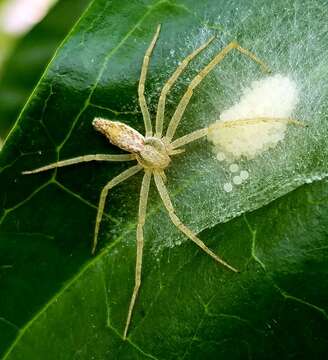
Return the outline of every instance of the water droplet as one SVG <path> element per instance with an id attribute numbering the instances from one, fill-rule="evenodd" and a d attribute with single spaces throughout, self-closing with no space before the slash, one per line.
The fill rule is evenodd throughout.
<path id="1" fill-rule="evenodd" d="M 238 171 L 239 170 L 239 166 L 236 164 L 231 164 L 229 167 L 230 172 L 234 173 Z"/>
<path id="2" fill-rule="evenodd" d="M 241 184 L 243 179 L 239 176 L 234 176 L 233 179 L 233 183 L 237 185 L 240 185 Z"/>
<path id="3" fill-rule="evenodd" d="M 249 172 L 245 170 L 243 170 L 240 172 L 240 176 L 242 180 L 245 180 L 249 178 Z"/>
<path id="4" fill-rule="evenodd" d="M 229 192 L 231 192 L 233 188 L 232 184 L 230 183 L 225 183 L 223 186 L 224 191 Z"/>
<path id="5" fill-rule="evenodd" d="M 218 152 L 216 157 L 218 161 L 224 161 L 226 158 L 225 154 L 222 152 Z"/>

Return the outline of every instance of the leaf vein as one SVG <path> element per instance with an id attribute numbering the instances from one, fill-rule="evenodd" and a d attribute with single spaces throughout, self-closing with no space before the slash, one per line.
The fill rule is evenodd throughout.
<path id="1" fill-rule="evenodd" d="M 72 125 L 62 143 L 57 148 L 59 153 L 70 137 L 79 119 L 83 113 L 87 108 L 89 104 L 93 94 L 97 87 L 108 64 L 109 59 L 120 49 L 134 32 L 152 12 L 155 8 L 164 1 L 160 0 L 154 4 L 149 7 L 148 9 L 139 20 L 132 28 L 131 30 L 126 33 L 126 34 L 118 44 L 115 48 L 114 48 L 106 55 L 95 82 L 91 88 L 90 92 L 88 96 L 85 101 L 83 106 L 77 115 L 73 120 Z"/>
<path id="2" fill-rule="evenodd" d="M 82 196 L 74 192 L 66 187 L 61 183 L 57 180 L 54 180 L 53 183 L 57 185 L 60 189 L 79 200 L 83 203 L 92 208 L 96 210 L 98 209 L 98 207 L 82 197 Z M 116 223 L 117 224 L 121 222 L 115 218 L 104 212 L 103 216 Z"/>
<path id="3" fill-rule="evenodd" d="M 326 320 L 328 320 L 328 315 L 326 310 L 314 304 L 302 299 L 290 294 L 286 291 L 280 287 L 275 283 L 274 282 L 274 286 L 285 299 L 294 301 L 311 308 L 315 310 L 321 314 L 325 319 Z"/>

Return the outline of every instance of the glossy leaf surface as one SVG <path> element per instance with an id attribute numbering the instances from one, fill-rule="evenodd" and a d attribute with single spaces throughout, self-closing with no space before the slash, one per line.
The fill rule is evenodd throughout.
<path id="1" fill-rule="evenodd" d="M 304 186 L 327 175 L 327 103 L 328 87 L 322 74 L 327 70 L 327 10 L 323 1 L 277 1 L 271 4 L 265 1 L 233 1 L 233 6 L 222 1 L 138 1 L 126 2 L 97 0 L 91 5 L 57 53 L 7 141 L 0 158 L 1 206 L 1 262 L 0 337 L 3 359 L 144 359 L 188 359 L 298 358 L 303 354 L 322 356 L 327 350 L 327 184 L 325 180 Z M 153 187 L 151 191 L 145 235 L 146 241 L 142 287 L 127 342 L 121 338 L 133 285 L 135 256 L 135 229 L 141 176 L 137 175 L 111 192 L 100 234 L 100 251 L 92 258 L 90 252 L 97 202 L 102 186 L 129 165 L 97 163 L 64 168 L 30 176 L 22 176 L 21 171 L 83 154 L 120 152 L 92 129 L 91 120 L 96 116 L 121 120 L 143 133 L 143 121 L 138 109 L 137 87 L 142 59 L 158 23 L 162 23 L 162 31 L 151 61 L 146 92 L 153 118 L 160 89 L 179 62 L 213 33 L 218 37 L 214 44 L 191 65 L 168 98 L 167 121 L 190 79 L 226 44 L 235 38 L 269 64 L 273 72 L 291 75 L 300 87 L 301 101 L 294 116 L 310 125 L 307 129 L 289 128 L 285 142 L 252 161 L 242 161 L 239 165 L 252 174 L 248 182 L 228 193 L 223 192 L 223 184 L 230 175 L 225 164 L 217 163 L 210 144 L 203 140 L 188 146 L 184 154 L 176 157 L 167 172 L 169 190 L 179 215 L 211 248 L 241 270 L 241 274 L 233 274 L 218 266 L 179 233 L 170 222 Z M 251 61 L 234 52 L 198 88 L 178 130 L 179 136 L 217 120 L 221 111 L 238 101 L 242 88 L 263 75 Z"/>
<path id="2" fill-rule="evenodd" d="M 48 15 L 25 36 L 19 40 L 10 56 L 5 62 L 4 67 L 1 71 L 0 82 L 0 137 L 4 139 L 14 124 L 17 117 L 45 68 L 51 59 L 55 50 L 90 1 L 88 0 L 81 0 L 77 1 L 71 0 L 61 0 L 51 9 Z"/>

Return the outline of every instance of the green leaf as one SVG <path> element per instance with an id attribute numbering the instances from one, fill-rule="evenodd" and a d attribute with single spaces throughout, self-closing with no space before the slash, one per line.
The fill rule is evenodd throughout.
<path id="1" fill-rule="evenodd" d="M 161 1 L 131 2 L 95 0 L 62 45 L 36 88 L 3 148 L 0 159 L 1 208 L 0 257 L 1 281 L 0 314 L 0 349 L 4 359 L 144 359 L 278 358 L 323 358 L 327 351 L 328 320 L 327 313 L 327 206 L 328 186 L 325 180 L 306 185 L 327 176 L 327 86 L 324 74 L 327 70 L 327 11 L 323 1 L 232 1 Z M 253 160 L 238 163 L 251 174 L 248 182 L 228 193 L 223 191 L 223 184 L 230 175 L 226 164 L 218 163 L 206 139 L 185 147 L 187 152 L 174 158 L 167 172 L 169 192 L 182 220 L 193 229 L 208 246 L 242 271 L 236 275 L 217 265 L 177 231 L 167 217 L 154 187 L 151 191 L 145 233 L 143 280 L 127 341 L 121 340 L 134 280 L 136 223 L 141 174 L 111 190 L 100 232 L 100 251 L 92 258 L 90 252 L 99 193 L 106 182 L 126 168 L 127 164 L 84 164 L 23 177 L 21 171 L 38 167 L 54 161 L 84 154 L 121 152 L 92 129 L 91 120 L 96 116 L 121 120 L 143 133 L 143 121 L 138 108 L 137 87 L 143 55 L 159 22 L 163 26 L 152 58 L 147 83 L 147 97 L 153 116 L 160 90 L 178 63 L 212 34 L 218 34 L 215 43 L 192 63 L 169 97 L 166 118 L 167 122 L 191 78 L 226 44 L 235 38 L 269 64 L 274 73 L 288 74 L 294 78 L 301 90 L 301 101 L 294 116 L 310 125 L 307 129 L 290 128 L 283 143 Z M 257 66 L 234 52 L 199 86 L 177 132 L 179 136 L 214 122 L 222 111 L 238 101 L 243 87 L 263 76 Z"/>
<path id="2" fill-rule="evenodd" d="M 77 1 L 71 0 L 61 0 L 52 8 L 47 16 L 38 24 L 23 38 L 19 41 L 14 50 L 4 64 L 4 69 L 1 69 L 0 88 L 0 115 L 1 119 L 0 124 L 0 137 L 5 138 L 16 119 L 20 111 L 47 64 L 50 60 L 55 50 L 90 0 L 81 0 Z"/>

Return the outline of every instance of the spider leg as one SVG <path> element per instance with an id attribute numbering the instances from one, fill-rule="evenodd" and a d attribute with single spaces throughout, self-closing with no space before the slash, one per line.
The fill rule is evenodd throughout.
<path id="1" fill-rule="evenodd" d="M 164 116 L 165 106 L 166 97 L 171 88 L 181 74 L 188 65 L 193 58 L 195 57 L 203 50 L 213 41 L 214 37 L 213 35 L 207 42 L 203 44 L 198 48 L 186 57 L 179 65 L 175 71 L 168 80 L 163 87 L 160 96 L 157 108 L 156 119 L 156 136 L 160 138 L 162 136 Z"/>
<path id="2" fill-rule="evenodd" d="M 156 32 L 145 54 L 143 61 L 141 72 L 138 89 L 139 104 L 142 112 L 145 125 L 146 136 L 152 136 L 152 126 L 149 112 L 145 96 L 144 94 L 146 77 L 151 54 L 158 38 L 160 30 L 161 25 L 158 25 Z"/>
<path id="3" fill-rule="evenodd" d="M 147 203 L 149 191 L 151 176 L 151 172 L 145 169 L 145 173 L 142 182 L 140 194 L 139 209 L 137 231 L 137 251 L 135 273 L 135 284 L 129 307 L 126 323 L 123 336 L 123 339 L 126 339 L 127 334 L 131 320 L 132 315 L 138 293 L 141 283 L 142 260 L 144 240 L 143 237 L 143 227 L 145 222 L 146 214 Z"/>
<path id="4" fill-rule="evenodd" d="M 132 176 L 138 172 L 143 168 L 139 164 L 129 168 L 118 175 L 108 182 L 102 190 L 100 196 L 97 214 L 95 226 L 93 245 L 92 250 L 92 254 L 94 254 L 96 249 L 100 224 L 102 217 L 104 209 L 106 198 L 109 190 L 120 183 Z"/>
<path id="5" fill-rule="evenodd" d="M 269 72 L 267 65 L 257 58 L 253 53 L 248 50 L 243 48 L 235 41 L 230 43 L 217 54 L 209 64 L 204 67 L 193 79 L 190 83 L 185 93 L 181 99 L 169 124 L 166 134 L 166 137 L 170 142 L 173 137 L 183 114 L 193 94 L 193 91 L 203 79 L 207 76 L 209 72 L 213 70 L 215 66 L 221 62 L 230 51 L 234 49 L 240 52 L 244 55 L 248 57 L 255 62 L 260 65 L 265 72 Z"/>
<path id="6" fill-rule="evenodd" d="M 302 127 L 308 126 L 297 120 L 290 118 L 266 117 L 257 117 L 255 118 L 248 118 L 217 122 L 214 123 L 207 128 L 200 129 L 183 136 L 175 140 L 170 144 L 173 151 L 189 143 L 208 135 L 214 128 L 228 128 L 240 126 L 251 125 L 256 125 L 262 123 L 272 123 L 277 122 L 289 124 Z"/>
<path id="7" fill-rule="evenodd" d="M 177 149 L 191 142 L 199 139 L 205 136 L 207 136 L 209 129 L 210 128 L 203 128 L 190 133 L 179 138 L 175 140 L 170 144 L 172 148 L 173 149 Z"/>
<path id="8" fill-rule="evenodd" d="M 239 271 L 227 263 L 218 256 L 211 251 L 189 228 L 183 224 L 176 214 L 168 193 L 167 189 L 161 177 L 158 173 L 154 173 L 154 177 L 155 181 L 158 191 L 170 218 L 174 225 L 190 239 L 200 247 L 201 249 L 215 260 L 235 273 Z"/>
<path id="9" fill-rule="evenodd" d="M 28 171 L 24 171 L 21 173 L 25 175 L 28 174 L 32 174 L 45 171 L 51 169 L 60 167 L 67 166 L 79 163 L 93 161 L 126 161 L 135 160 L 136 158 L 134 154 L 111 155 L 105 154 L 96 154 L 94 155 L 86 155 L 64 160 L 47 165 L 33 170 Z"/>
<path id="10" fill-rule="evenodd" d="M 278 117 L 254 117 L 256 118 L 235 119 L 233 120 L 216 122 L 209 126 L 208 131 L 210 132 L 212 128 L 218 128 L 216 127 L 226 128 L 230 128 L 238 126 L 255 125 L 262 123 L 266 124 L 275 123 L 284 123 L 302 127 L 306 127 L 307 126 L 303 123 L 295 119 L 290 118 Z"/>

